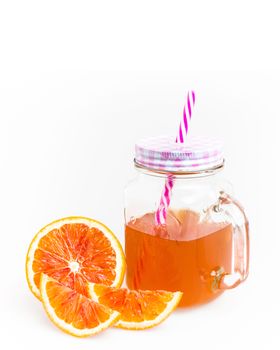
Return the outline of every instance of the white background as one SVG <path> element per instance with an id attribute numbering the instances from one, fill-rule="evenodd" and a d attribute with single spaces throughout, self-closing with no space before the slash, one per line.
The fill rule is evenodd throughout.
<path id="1" fill-rule="evenodd" d="M 279 288 L 279 240 L 278 162 L 276 151 L 279 146 L 279 129 L 274 123 L 280 116 L 279 97 L 280 84 L 279 59 L 279 24 L 276 2 L 245 1 L 195 1 L 159 1 L 103 1 L 102 5 L 96 1 L 1 1 L 0 6 L 0 197 L 1 223 L 0 346 L 6 349 L 92 348 L 99 349 L 130 349 L 184 347 L 194 349 L 233 349 L 242 348 L 279 349 Z M 158 328 L 140 332 L 112 329 L 93 338 L 77 339 L 60 332 L 47 319 L 40 304 L 29 292 L 25 278 L 25 257 L 29 243 L 36 231 L 51 220 L 70 215 L 84 215 L 103 221 L 123 240 L 123 188 L 133 174 L 133 150 L 135 141 L 140 137 L 161 134 L 176 134 L 186 93 L 191 88 L 197 92 L 197 102 L 191 130 L 192 134 L 209 134 L 224 138 L 227 163 L 224 175 L 234 184 L 236 195 L 246 208 L 251 226 L 251 265 L 250 276 L 244 285 L 226 293 L 215 302 L 199 308 L 176 312 Z"/>

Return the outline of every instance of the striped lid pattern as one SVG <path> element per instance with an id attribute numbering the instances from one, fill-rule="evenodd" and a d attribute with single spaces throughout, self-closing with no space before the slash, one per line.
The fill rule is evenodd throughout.
<path id="1" fill-rule="evenodd" d="M 135 146 L 135 162 L 140 165 L 155 170 L 175 172 L 188 172 L 201 171 L 216 167 L 222 164 L 224 160 L 222 142 L 216 139 L 208 137 L 196 137 L 190 138 L 184 143 L 177 143 L 174 141 L 174 137 L 162 136 L 158 137 L 153 137 L 140 140 Z"/>

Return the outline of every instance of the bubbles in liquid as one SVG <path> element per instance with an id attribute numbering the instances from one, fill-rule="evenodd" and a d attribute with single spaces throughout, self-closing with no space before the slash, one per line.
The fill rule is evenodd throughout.
<path id="1" fill-rule="evenodd" d="M 136 222 L 136 218 L 133 216 L 131 216 L 129 221 L 130 221 L 131 224 L 135 224 Z"/>

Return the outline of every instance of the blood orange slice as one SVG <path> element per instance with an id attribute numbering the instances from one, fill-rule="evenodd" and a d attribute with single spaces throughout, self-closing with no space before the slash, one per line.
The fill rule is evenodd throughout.
<path id="1" fill-rule="evenodd" d="M 120 318 L 114 326 L 127 329 L 134 329 L 139 330 L 154 327 L 166 319 L 177 306 L 182 296 L 182 292 L 172 292 L 160 290 L 151 291 L 135 290 L 130 290 L 123 288 L 116 288 L 98 284 L 89 284 L 88 289 L 92 299 L 110 308 L 117 311 L 121 314 Z"/>
<path id="2" fill-rule="evenodd" d="M 112 232 L 103 224 L 95 220 L 83 217 L 68 217 L 51 223 L 40 230 L 31 242 L 27 255 L 26 264 L 26 272 L 28 284 L 34 295 L 40 299 L 40 295 L 39 286 L 41 273 L 44 273 L 76 291 L 87 296 L 87 282 L 101 283 L 107 285 L 120 286 L 123 280 L 125 268 L 125 260 L 123 251 L 119 242 Z"/>
<path id="3" fill-rule="evenodd" d="M 41 274 L 40 291 L 43 305 L 49 317 L 54 324 L 62 330 L 74 336 L 83 337 L 89 336 L 100 332 L 116 322 L 120 315 L 118 312 L 114 311 L 103 305 L 99 304 L 79 293 L 65 286 L 59 282 L 51 278 L 44 274 Z"/>

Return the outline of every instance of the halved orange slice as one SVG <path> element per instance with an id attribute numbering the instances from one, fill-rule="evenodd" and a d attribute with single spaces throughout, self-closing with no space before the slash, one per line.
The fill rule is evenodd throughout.
<path id="1" fill-rule="evenodd" d="M 103 224 L 95 220 L 83 217 L 68 217 L 53 222 L 41 229 L 36 235 L 31 243 L 27 254 L 26 263 L 26 272 L 28 284 L 34 295 L 40 299 L 40 293 L 39 289 L 40 279 L 40 274 L 44 273 L 67 286 L 87 296 L 87 282 L 92 282 L 115 286 L 120 286 L 123 280 L 125 268 L 125 260 L 122 248 L 118 240 L 110 230 Z"/>
<path id="2" fill-rule="evenodd" d="M 172 292 L 160 290 L 149 291 L 137 290 L 130 290 L 123 288 L 116 288 L 98 284 L 94 284 L 90 283 L 88 287 L 89 293 L 92 299 L 114 310 L 118 311 L 121 315 L 119 320 L 115 325 L 116 327 L 139 330 L 153 327 L 165 320 L 177 306 L 182 296 L 182 292 Z"/>
<path id="3" fill-rule="evenodd" d="M 74 290 L 71 289 L 44 274 L 41 274 L 40 287 L 41 299 L 48 316 L 53 323 L 62 330 L 69 334 L 79 337 L 86 337 L 100 332 L 116 322 L 120 316 L 118 312 L 114 311 L 103 305 L 97 303 Z"/>

